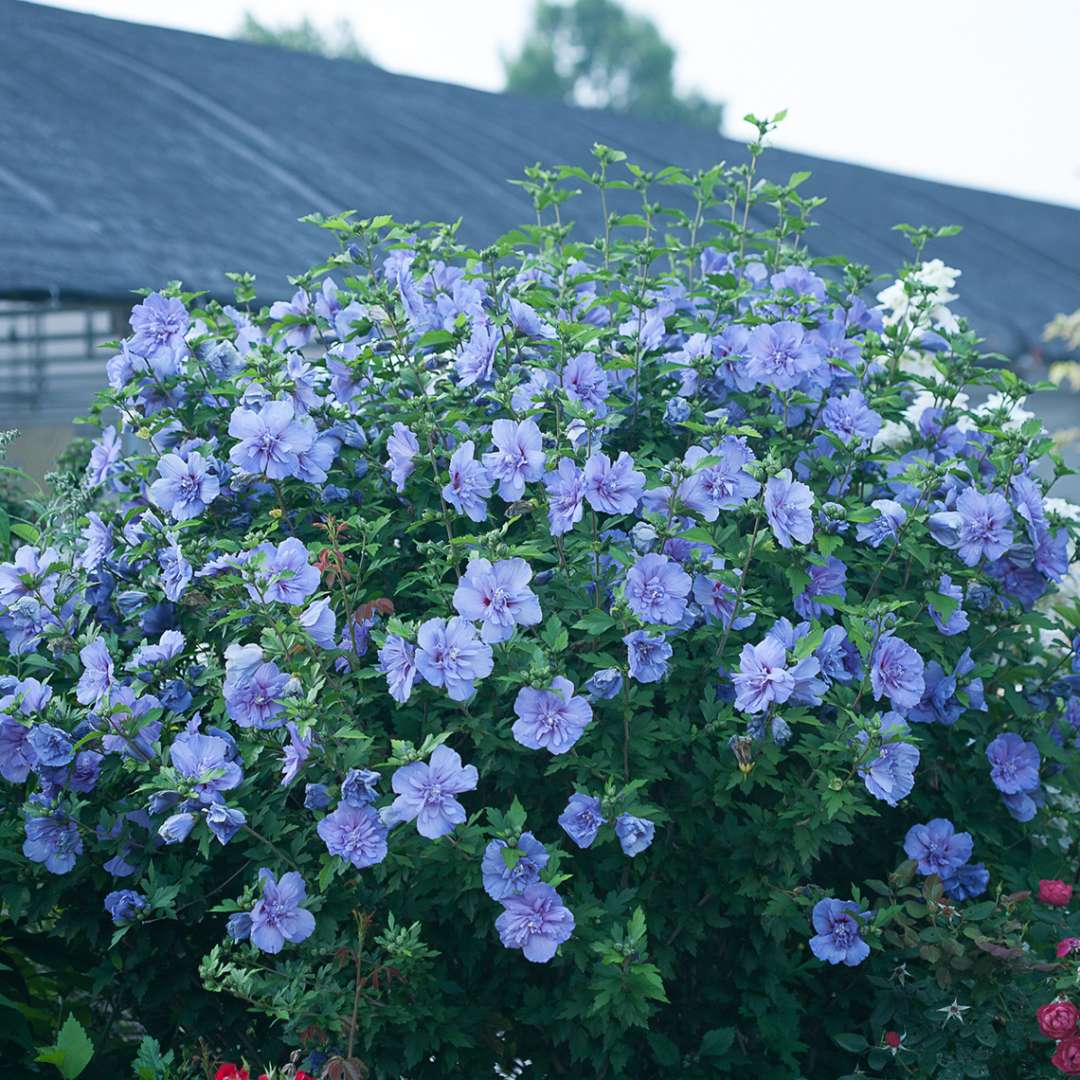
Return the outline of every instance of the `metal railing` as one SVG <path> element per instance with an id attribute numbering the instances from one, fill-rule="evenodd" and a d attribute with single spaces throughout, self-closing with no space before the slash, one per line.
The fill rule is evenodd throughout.
<path id="1" fill-rule="evenodd" d="M 22 426 L 68 419 L 85 410 L 95 393 L 105 382 L 105 366 L 110 354 L 99 347 L 103 342 L 123 335 L 126 309 L 115 305 L 51 302 L 33 303 L 0 300 L 0 415 L 7 423 Z"/>

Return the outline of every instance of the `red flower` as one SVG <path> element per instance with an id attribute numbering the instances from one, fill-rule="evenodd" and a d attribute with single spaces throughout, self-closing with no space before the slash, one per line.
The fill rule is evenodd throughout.
<path id="1" fill-rule="evenodd" d="M 1063 958 L 1074 952 L 1080 951 L 1080 938 L 1072 937 L 1066 937 L 1057 944 L 1056 951 L 1057 958 Z"/>
<path id="2" fill-rule="evenodd" d="M 902 1040 L 901 1036 L 898 1032 L 890 1030 L 885 1032 L 884 1039 L 886 1045 L 894 1050 L 899 1048 Z"/>
<path id="3" fill-rule="evenodd" d="M 215 1075 L 215 1080 L 248 1080 L 249 1076 L 248 1070 L 240 1067 L 232 1063 L 224 1063 L 218 1069 Z"/>
<path id="4" fill-rule="evenodd" d="M 1057 999 L 1038 1008 L 1036 1012 L 1036 1017 L 1040 1030 L 1046 1037 L 1056 1040 L 1066 1039 L 1076 1033 L 1077 1023 L 1080 1018 L 1080 1010 L 1068 999 Z"/>
<path id="5" fill-rule="evenodd" d="M 1039 883 L 1038 896 L 1039 900 L 1051 906 L 1060 907 L 1066 906 L 1070 901 L 1073 889 L 1072 885 L 1056 879 L 1041 879 Z"/>
<path id="6" fill-rule="evenodd" d="M 1072 1036 L 1061 1041 L 1051 1059 L 1051 1063 L 1062 1073 L 1072 1076 L 1080 1076 L 1080 1037 Z"/>

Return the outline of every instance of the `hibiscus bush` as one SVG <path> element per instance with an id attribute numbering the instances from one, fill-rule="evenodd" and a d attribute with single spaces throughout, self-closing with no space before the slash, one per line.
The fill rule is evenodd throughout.
<path id="1" fill-rule="evenodd" d="M 1069 914 L 1078 810 L 1077 580 L 1068 571 L 1079 511 L 1049 493 L 1066 470 L 1040 422 L 1022 408 L 1028 387 L 950 309 L 959 273 L 925 250 L 956 230 L 903 226 L 913 250 L 895 281 L 805 247 L 815 206 L 799 173 L 781 184 L 757 176 L 770 121 L 761 121 L 746 164 L 648 173 L 599 145 L 592 166 L 528 169 L 535 221 L 477 250 L 448 226 L 312 216 L 338 250 L 294 281 L 292 300 L 259 307 L 252 278 L 237 273 L 231 306 L 173 284 L 140 298 L 95 410 L 105 427 L 80 486 L 66 486 L 36 520 L 11 524 L 13 551 L 0 569 L 0 765 L 8 1059 L 32 1064 L 38 1032 L 76 1014 L 95 1045 L 100 1075 L 122 1075 L 141 1036 L 171 1050 L 140 1066 L 148 1076 L 293 1075 L 345 1078 L 839 1076 L 863 1072 L 944 1077 L 1035 1076 L 1080 1069 L 1075 1007 L 1079 921 Z M 570 223 L 582 198 L 601 201 L 603 234 L 581 239 Z"/>

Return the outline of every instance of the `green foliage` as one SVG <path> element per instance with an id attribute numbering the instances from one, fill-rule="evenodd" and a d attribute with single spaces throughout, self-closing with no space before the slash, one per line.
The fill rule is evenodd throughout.
<path id="1" fill-rule="evenodd" d="M 359 40 L 350 21 L 343 18 L 338 20 L 331 32 L 324 32 L 306 15 L 294 24 L 272 27 L 262 22 L 251 11 L 245 11 L 241 25 L 235 36 L 242 40 L 261 45 L 269 45 L 296 51 L 311 53 L 327 57 L 362 62 L 370 62 L 370 56 Z"/>
<path id="2" fill-rule="evenodd" d="M 35 1060 L 54 1065 L 64 1080 L 75 1080 L 85 1069 L 92 1059 L 94 1052 L 93 1044 L 76 1018 L 71 1014 L 61 1027 L 54 1045 L 40 1049 Z"/>
<path id="3" fill-rule="evenodd" d="M 614 0 L 573 0 L 568 4 L 538 0 L 532 26 L 517 56 L 506 61 L 506 91 L 558 99 L 570 104 L 598 107 L 656 119 L 677 121 L 718 129 L 722 124 L 723 108 L 694 93 L 679 95 L 674 88 L 675 50 L 661 36 L 653 22 L 645 16 L 630 14 Z"/>
<path id="4" fill-rule="evenodd" d="M 803 238 L 819 201 L 803 193 L 805 174 L 774 182 L 756 171 L 776 116 L 760 120 L 746 165 L 651 173 L 600 145 L 590 166 L 531 167 L 521 183 L 537 219 L 478 251 L 459 243 L 454 226 L 311 215 L 338 248 L 294 283 L 313 296 L 332 273 L 351 322 L 255 305 L 251 276 L 235 275 L 237 309 L 169 285 L 192 319 L 180 370 L 155 378 L 140 370 L 101 397 L 95 414 L 120 415 L 133 448 L 98 485 L 59 480 L 49 501 L 9 527 L 8 544 L 56 550 L 52 601 L 31 574 L 13 578 L 57 609 L 36 647 L 2 654 L 0 675 L 50 680 L 47 717 L 86 750 L 119 725 L 121 749 L 107 752 L 96 788 L 56 792 L 85 849 L 64 874 L 29 862 L 22 848 L 44 774 L 0 787 L 0 894 L 5 920 L 0 989 L 3 1049 L 29 1075 L 46 1075 L 33 1053 L 75 1009 L 91 1034 L 103 1076 L 134 1069 L 137 1080 L 180 1080 L 193 1059 L 206 1076 L 223 1060 L 276 1064 L 317 1050 L 336 1075 L 387 1080 L 491 1075 L 494 1066 L 539 1078 L 829 1077 L 906 1068 L 911 1076 L 1037 1076 L 1044 1062 L 1029 1014 L 1047 993 L 1074 985 L 1076 961 L 1054 962 L 1054 941 L 1080 929 L 1079 916 L 1035 904 L 1028 891 L 1040 877 L 1071 877 L 1080 814 L 1074 745 L 1061 735 L 1078 609 L 1070 580 L 1027 605 L 981 564 L 968 567 L 930 534 L 929 515 L 968 478 L 1006 493 L 1023 462 L 1040 463 L 1048 484 L 1068 472 L 1038 425 L 1012 416 L 1030 386 L 983 356 L 974 330 L 958 322 L 936 354 L 920 346 L 919 320 L 941 305 L 917 261 L 902 267 L 896 287 L 911 313 L 886 325 L 856 322 L 872 274 L 838 259 L 811 260 Z M 754 451 L 746 475 L 758 484 L 786 468 L 801 469 L 816 496 L 812 542 L 781 547 L 759 491 L 711 516 L 646 505 L 610 515 L 588 505 L 572 528 L 552 536 L 545 486 L 536 479 L 514 500 L 492 495 L 481 521 L 454 512 L 445 494 L 450 454 L 468 437 L 488 451 L 493 417 L 535 417 L 546 437 L 544 466 L 585 461 L 593 448 L 631 453 L 651 492 L 693 480 L 735 439 Z M 452 615 L 459 580 L 473 557 L 528 561 L 544 618 L 493 646 L 494 668 L 465 702 L 418 678 L 406 702 L 391 700 L 377 657 L 393 635 L 414 646 L 422 623 Z M 810 388 L 733 390 L 718 380 L 718 355 L 682 351 L 692 337 L 785 320 L 815 325 L 812 305 L 850 317 L 836 379 L 859 381 L 868 403 L 891 427 L 881 444 L 848 443 L 818 422 L 826 397 Z M 380 810 L 391 804 L 391 777 L 444 745 L 478 769 L 477 788 L 461 794 L 466 818 L 436 841 L 397 824 L 383 860 L 359 870 L 327 850 L 303 785 L 324 784 L 332 807 L 350 769 L 377 772 Z M 891 807 L 870 792 L 862 773 L 893 744 L 866 668 L 886 627 L 950 673 L 969 648 L 988 708 L 962 679 L 955 723 L 913 724 L 904 737 L 921 751 L 914 791 Z M 844 589 L 822 595 L 788 661 L 810 661 L 836 626 L 852 645 L 850 678 L 835 677 L 817 705 L 791 700 L 757 718 L 732 704 L 731 678 L 745 646 L 760 642 L 831 556 L 847 566 Z M 748 625 L 717 619 L 670 631 L 671 669 L 657 682 L 631 678 L 624 638 L 643 626 L 626 594 L 639 546 L 682 552 L 687 569 L 722 584 Z M 306 364 L 315 371 L 311 421 L 340 441 L 324 481 L 242 474 L 230 422 L 238 403 L 293 399 Z M 520 867 L 528 831 L 547 848 L 542 877 L 574 912 L 574 933 L 544 965 L 502 945 L 480 864 L 494 840 L 507 870 Z M 585 734 L 563 755 L 529 749 L 512 735 L 517 694 L 565 676 L 578 690 L 601 669 L 616 669 L 623 686 L 612 698 L 596 693 Z M 194 718 L 234 738 L 244 778 L 222 796 L 246 821 L 226 844 L 212 837 L 196 786 L 169 753 Z M 262 869 L 302 873 L 315 932 L 271 955 L 226 934 L 229 917 L 252 912 Z M 940 816 L 969 832 L 991 879 L 985 896 L 954 902 L 937 875 L 917 876 L 902 847 L 908 828 Z M 338 620 L 330 645 L 317 643 L 295 604 L 267 600 L 258 547 L 297 537 Z M 227 649 L 252 645 L 291 679 L 276 726 L 241 726 L 225 698 Z M 1044 806 L 1028 824 L 1011 817 L 989 777 L 985 748 L 1001 730 L 1020 731 L 1041 750 Z M 223 483 L 204 511 L 178 521 L 145 497 L 168 447 L 213 457 Z M 824 896 L 852 898 L 870 954 L 858 967 L 824 965 L 810 950 L 812 909 Z M 87 705 L 80 650 L 102 640 L 126 689 L 150 707 L 137 717 L 117 698 Z M 598 356 L 610 388 L 606 417 L 566 393 L 559 375 L 584 350 Z M 585 849 L 556 824 L 572 792 L 595 794 L 607 824 Z M 480 309 L 492 327 L 492 379 L 478 390 L 458 371 Z M 876 498 L 903 490 L 908 523 L 880 548 L 858 539 L 856 525 L 877 522 Z M 942 452 L 911 412 L 926 395 L 946 425 L 972 433 L 960 451 Z M 411 472 L 400 489 L 387 475 L 388 438 L 398 422 L 417 437 Z M 604 235 L 580 241 L 566 224 L 585 189 L 604 207 Z M 927 611 L 956 612 L 939 579 L 947 572 L 964 590 L 967 632 L 943 636 Z M 653 845 L 628 858 L 612 827 L 622 813 L 656 823 Z M 174 545 L 201 571 L 167 603 L 160 553 Z M 160 670 L 134 660 L 167 624 L 184 634 L 183 650 Z M 109 563 L 87 569 L 83 531 L 99 513 L 115 544 Z M 137 888 L 146 905 L 117 926 L 102 908 L 106 893 Z M 298 780 L 281 783 L 289 735 L 314 737 Z M 158 844 L 162 823 L 182 802 L 196 821 L 187 840 Z M 801 270 L 818 297 L 770 281 L 786 269 Z M 1077 533 L 1067 509 L 1047 507 L 1049 530 Z M 910 230 L 916 258 L 949 230 Z M 541 331 L 515 326 L 512 301 L 530 306 Z M 103 866 L 122 851 L 135 871 L 119 882 Z M 532 371 L 550 375 L 531 400 L 515 400 Z M 792 729 L 788 742 L 755 721 L 781 719 Z M 638 201 L 633 213 L 609 213 L 613 194 Z M 236 363 L 222 376 L 210 362 L 218 348 Z M 969 405 L 970 393 L 999 395 L 991 408 Z M 285 336 L 310 329 L 303 354 Z M 894 1056 L 885 1031 L 905 1033 Z"/>

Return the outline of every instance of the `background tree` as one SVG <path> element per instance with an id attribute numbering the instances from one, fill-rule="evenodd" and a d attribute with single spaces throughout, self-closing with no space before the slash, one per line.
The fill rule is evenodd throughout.
<path id="1" fill-rule="evenodd" d="M 271 45 L 336 58 L 365 62 L 370 62 L 370 55 L 360 43 L 350 21 L 346 19 L 339 19 L 331 33 L 324 34 L 306 15 L 296 24 L 274 28 L 263 23 L 250 12 L 245 12 L 242 24 L 236 34 L 237 38 L 258 44 Z"/>
<path id="2" fill-rule="evenodd" d="M 556 98 L 569 103 L 719 128 L 724 108 L 696 93 L 681 95 L 676 92 L 673 77 L 675 50 L 665 41 L 650 18 L 629 13 L 613 0 L 575 0 L 568 4 L 539 0 L 535 10 L 533 27 L 516 58 L 504 60 L 507 91 Z"/>

